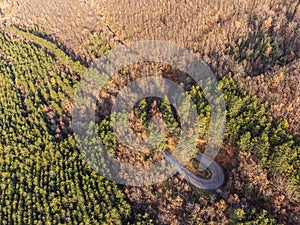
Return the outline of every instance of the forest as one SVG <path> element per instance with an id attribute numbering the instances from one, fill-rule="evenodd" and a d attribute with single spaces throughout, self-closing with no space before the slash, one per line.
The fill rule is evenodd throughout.
<path id="1" fill-rule="evenodd" d="M 148 224 L 152 221 L 146 211 L 142 214 L 133 212 L 129 202 L 120 186 L 96 174 L 85 161 L 78 149 L 70 127 L 70 110 L 73 91 L 81 76 L 87 69 L 78 62 L 74 61 L 54 44 L 34 34 L 33 30 L 23 30 L 11 27 L 1 33 L 1 125 L 1 220 L 2 224 L 122 224 L 127 223 Z M 256 97 L 252 97 L 238 87 L 230 76 L 219 76 L 219 86 L 222 90 L 227 108 L 227 119 L 225 137 L 225 142 L 242 152 L 248 152 L 258 160 L 260 166 L 287 178 L 286 182 L 292 187 L 299 188 L 299 141 L 292 135 L 288 133 L 288 121 L 275 121 L 266 114 L 266 105 L 262 105 Z M 169 135 L 160 149 L 171 148 L 167 141 L 178 132 L 179 124 L 167 101 L 144 99 L 137 106 L 136 116 L 147 128 L 147 121 L 157 108 L 168 125 Z M 254 224 L 275 224 L 275 220 L 270 217 L 259 205 L 255 204 L 246 211 L 242 208 L 232 209 L 230 218 L 233 224 L 249 223 Z M 187 93 L 196 104 L 202 127 L 200 134 L 202 140 L 206 140 L 210 127 L 210 109 L 199 86 L 192 86 Z M 99 122 L 98 130 L 104 144 L 108 147 L 110 154 L 117 155 L 118 151 L 127 151 L 117 147 L 115 135 L 110 125 L 111 117 L 107 116 Z M 146 156 L 154 161 L 156 156 Z M 257 215 L 256 210 L 263 210 Z M 100 48 L 96 44 L 95 51 Z"/>
<path id="2" fill-rule="evenodd" d="M 54 0 L 46 10 L 44 0 L 33 2 L 0 0 L 0 216 L 0 224 L 204 224 L 272 225 L 287 224 L 300 224 L 300 189 L 299 86 L 299 3 L 293 0 L 288 3 L 284 0 L 243 2 L 217 1 L 188 1 L 184 4 L 176 0 L 168 2 L 154 1 L 151 13 L 147 1 L 129 2 L 89 0 L 85 1 L 67 1 Z M 211 107 L 208 100 L 217 103 L 220 99 L 207 95 L 207 90 L 201 88 L 185 73 L 168 65 L 156 62 L 144 62 L 124 67 L 114 75 L 97 96 L 96 118 L 87 131 L 100 137 L 106 149 L 99 148 L 99 141 L 87 138 L 80 144 L 72 126 L 72 114 L 75 92 L 93 61 L 121 44 L 127 46 L 128 42 L 144 39 L 157 39 L 175 42 L 191 50 L 208 64 L 218 81 L 217 89 L 222 91 L 226 107 L 226 121 L 223 141 L 215 160 L 223 169 L 226 181 L 219 190 L 207 191 L 194 187 L 179 173 L 159 183 L 140 187 L 120 184 L 105 178 L 103 174 L 126 179 L 126 170 L 120 166 L 118 174 L 110 170 L 110 166 L 106 160 L 108 156 L 135 166 L 148 166 L 164 159 L 162 152 L 166 150 L 171 152 L 176 148 L 181 130 L 180 116 L 168 100 L 154 97 L 145 98 L 136 103 L 129 115 L 128 125 L 140 139 L 152 136 L 152 118 L 161 118 L 166 126 L 164 137 L 155 150 L 133 151 L 119 141 L 113 127 L 117 115 L 109 112 L 119 90 L 132 81 L 152 72 L 156 76 L 168 79 L 183 87 L 185 94 L 191 98 L 199 115 L 196 119 L 199 123 L 198 143 L 193 153 L 204 152 L 209 140 L 212 123 Z M 192 158 L 185 166 L 201 177 L 209 177 L 209 171 L 198 172 L 198 165 Z M 211 83 L 207 79 L 205 88 L 211 88 Z M 186 104 L 184 109 L 188 110 L 191 106 Z"/>
<path id="3" fill-rule="evenodd" d="M 92 169 L 88 167 L 84 159 L 77 150 L 74 138 L 67 130 L 67 121 L 63 114 L 67 114 L 67 102 L 71 98 L 72 90 L 77 81 L 76 76 L 80 64 L 72 61 L 61 51 L 56 51 L 49 42 L 39 42 L 7 32 L 2 32 L 0 37 L 1 43 L 1 130 L 1 203 L 0 212 L 1 224 L 100 224 L 122 224 L 128 222 L 147 221 L 147 215 L 139 215 L 133 216 L 131 209 L 121 189 L 115 184 L 97 175 Z"/>

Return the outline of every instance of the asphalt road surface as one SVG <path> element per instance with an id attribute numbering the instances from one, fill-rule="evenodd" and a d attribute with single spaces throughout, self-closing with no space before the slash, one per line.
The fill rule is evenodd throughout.
<path id="1" fill-rule="evenodd" d="M 177 170 L 180 174 L 184 175 L 186 180 L 191 184 L 201 189 L 207 190 L 210 191 L 214 191 L 221 187 L 223 185 L 224 181 L 224 174 L 222 168 L 213 160 L 209 157 L 199 152 L 197 154 L 195 159 L 200 162 L 205 168 L 209 169 L 211 175 L 209 179 L 205 179 L 195 175 L 177 160 L 170 152 L 166 151 L 163 152 L 163 153 L 167 161 L 177 168 Z"/>

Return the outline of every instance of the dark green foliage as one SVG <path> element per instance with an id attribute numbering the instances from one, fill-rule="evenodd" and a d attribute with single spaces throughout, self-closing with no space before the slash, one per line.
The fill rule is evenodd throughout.
<path id="1" fill-rule="evenodd" d="M 53 133 L 50 120 L 55 120 L 66 113 L 64 106 L 72 97 L 72 91 L 77 82 L 75 76 L 66 71 L 57 69 L 61 63 L 66 63 L 70 66 L 75 66 L 74 71 L 79 73 L 83 67 L 78 65 L 51 44 L 44 40 L 39 38 L 30 41 L 40 41 L 38 45 L 11 36 L 1 31 L 0 36 L 0 50 L 1 54 L 0 69 L 0 156 L 0 212 L 1 224 L 121 224 L 126 223 L 132 217 L 130 205 L 126 202 L 124 193 L 118 188 L 116 184 L 105 179 L 94 172 L 88 165 L 76 146 L 74 137 L 70 135 L 60 140 Z M 14 30 L 19 34 L 23 34 L 28 38 L 33 37 L 28 33 Z M 52 54 L 48 54 L 49 50 L 61 55 L 57 56 L 57 62 Z"/>
<path id="2" fill-rule="evenodd" d="M 157 150 L 162 151 L 167 149 L 167 143 L 168 137 L 178 138 L 180 134 L 180 127 L 173 114 L 172 113 L 170 104 L 168 100 L 163 100 L 158 103 L 159 110 L 161 111 L 163 119 L 167 126 L 166 131 L 167 132 L 164 136 L 164 140 L 160 143 L 155 143 L 156 139 L 159 135 L 159 131 L 155 128 L 153 124 L 150 123 L 151 116 L 150 115 L 150 110 L 151 106 L 149 106 L 146 99 L 143 99 L 137 103 L 137 116 L 142 122 L 145 130 L 150 137 L 150 132 L 158 132 L 156 133 L 152 133 L 153 139 L 149 140 L 148 141 L 155 146 L 158 146 Z M 110 154 L 115 154 L 116 148 L 115 150 L 116 144 L 116 135 L 113 130 L 112 125 L 112 120 L 116 120 L 116 118 L 121 118 L 125 116 L 125 114 L 120 113 L 118 114 L 113 114 L 107 117 L 99 123 L 98 130 L 103 143 Z M 130 121 L 126 121 L 127 125 Z"/>
<path id="3" fill-rule="evenodd" d="M 43 29 L 41 26 L 37 25 L 37 26 L 22 28 L 24 29 L 20 28 L 24 31 L 29 32 L 35 35 L 43 38 L 47 38 L 47 34 Z"/>
<path id="4" fill-rule="evenodd" d="M 65 106 L 72 98 L 72 93 L 77 83 L 75 74 L 81 74 L 87 69 L 79 63 L 66 56 L 64 52 L 51 43 L 29 32 L 25 32 L 12 28 L 11 32 L 32 41 L 22 40 L 0 32 L 0 122 L 1 126 L 0 135 L 0 213 L 1 223 L 6 224 L 119 224 L 134 220 L 139 224 L 147 224 L 151 223 L 147 215 L 132 217 L 130 206 L 126 201 L 123 192 L 113 183 L 97 175 L 87 164 L 75 145 L 74 137 L 70 135 L 59 140 L 53 134 L 50 120 L 62 117 L 66 112 Z M 300 152 L 299 143 L 295 143 L 292 135 L 287 132 L 288 124 L 284 121 L 277 122 L 266 116 L 266 105 L 261 105 L 256 97 L 251 97 L 237 87 L 231 78 L 223 77 L 218 84 L 223 92 L 227 109 L 226 116 L 227 120 L 225 136 L 226 140 L 243 151 L 250 151 L 258 160 L 263 167 L 268 168 L 287 178 L 292 185 L 299 186 L 299 156 Z M 188 93 L 196 105 L 199 114 L 200 128 L 200 138 L 206 140 L 210 131 L 211 123 L 210 107 L 200 88 L 195 85 Z M 276 224 L 267 216 L 265 211 L 245 211 L 238 209 L 232 213 L 232 223 L 237 224 Z M 178 136 L 180 129 L 180 120 L 172 111 L 168 101 L 162 100 L 158 106 L 166 123 L 169 136 Z M 103 142 L 108 150 L 107 154 L 114 156 L 116 139 L 115 135 L 111 128 L 111 118 L 105 118 L 97 127 Z M 139 116 L 147 129 L 149 118 L 149 106 L 146 100 L 142 100 L 138 105 Z M 92 157 L 96 164 L 99 157 L 99 152 L 94 151 Z M 60 65 L 67 65 L 72 71 L 64 71 Z M 98 145 L 95 140 L 86 140 L 89 144 Z M 163 151 L 166 147 L 166 141 L 159 147 Z M 248 195 L 252 194 L 251 187 L 246 187 Z M 109 173 L 103 161 L 103 169 Z M 268 45 L 267 38 L 262 45 Z"/>
<path id="5" fill-rule="evenodd" d="M 231 214 L 230 219 L 232 224 L 235 225 L 277 225 L 276 220 L 270 217 L 267 212 L 266 210 L 262 210 L 258 211 L 257 209 L 253 208 L 246 210 L 246 211 L 242 208 L 236 208 Z"/>
<path id="6" fill-rule="evenodd" d="M 97 58 L 101 56 L 103 54 L 109 50 L 110 50 L 110 46 L 106 43 L 105 42 L 104 37 L 104 33 L 101 32 L 99 35 L 99 33 L 95 33 L 91 35 L 90 36 L 90 42 L 89 49 L 92 55 L 96 57 Z"/>
<path id="7" fill-rule="evenodd" d="M 299 143 L 295 143 L 292 135 L 288 133 L 288 123 L 285 121 L 272 121 L 274 120 L 266 115 L 266 104 L 260 104 L 258 98 L 249 96 L 245 91 L 241 91 L 230 77 L 224 77 L 219 81 L 219 85 L 222 89 L 227 109 L 226 115 L 227 119 L 225 137 L 232 145 L 237 147 L 241 150 L 246 151 L 250 151 L 259 161 L 262 167 L 268 168 L 275 172 L 279 172 L 284 177 L 292 184 L 299 187 L 300 161 L 298 156 L 299 154 Z M 192 98 L 196 100 L 198 112 L 200 115 L 200 122 L 205 129 L 201 137 L 207 137 L 209 129 L 209 124 L 211 119 L 209 112 L 210 110 L 207 102 L 204 97 L 199 87 L 193 87 L 190 91 Z"/>
<path id="8" fill-rule="evenodd" d="M 274 171 L 274 172 L 278 172 L 292 184 L 299 187 L 300 161 L 297 157 L 299 154 L 299 143 L 295 143 L 292 135 L 288 133 L 288 123 L 285 121 L 273 121 L 271 117 L 267 117 L 266 112 L 266 105 L 259 103 L 259 100 L 255 97 L 251 97 L 237 87 L 231 78 L 223 77 L 220 82 L 227 105 L 227 120 L 225 137 L 234 145 L 236 145 L 242 150 L 249 151 L 255 155 L 259 160 L 261 165 Z"/>
<path id="9" fill-rule="evenodd" d="M 270 117 L 267 116 L 266 112 L 267 104 L 260 104 L 258 98 L 252 97 L 238 87 L 230 77 L 223 77 L 219 82 L 219 86 L 222 90 L 226 105 L 227 110 L 226 114 L 227 120 L 226 124 L 225 139 L 235 146 L 244 151 L 249 151 L 259 160 L 261 167 L 268 168 L 284 177 L 295 187 L 299 186 L 300 167 L 299 152 L 299 143 L 294 142 L 294 137 L 288 133 L 288 123 L 285 121 L 275 121 Z M 196 103 L 202 129 L 200 127 L 200 137 L 206 139 L 210 128 L 210 108 L 200 88 L 198 87 L 192 87 L 189 92 L 192 98 Z"/>
<path id="10" fill-rule="evenodd" d="M 219 82 L 219 86 L 222 90 L 226 104 L 226 116 L 227 120 L 224 138 L 234 146 L 241 150 L 250 152 L 256 157 L 263 168 L 268 168 L 286 178 L 290 184 L 296 187 L 299 186 L 300 162 L 299 157 L 299 143 L 295 143 L 294 138 L 288 131 L 288 123 L 285 121 L 275 121 L 266 115 L 266 104 L 260 104 L 258 98 L 252 97 L 245 92 L 240 90 L 231 78 L 227 77 L 223 77 Z M 211 122 L 210 107 L 199 86 L 193 86 L 188 93 L 196 105 L 199 116 L 200 128 L 199 139 L 207 140 L 211 127 Z M 168 126 L 169 133 L 178 137 L 180 130 L 180 125 L 175 118 L 171 110 L 170 105 L 167 101 L 163 100 L 159 106 L 164 120 Z M 139 104 L 139 116 L 147 126 L 149 114 L 145 112 L 150 109 L 146 101 L 142 100 Z M 160 150 L 164 150 L 167 146 L 162 144 Z M 217 97 L 214 101 L 217 101 Z"/>
<path id="11" fill-rule="evenodd" d="M 139 117 L 142 121 L 143 125 L 148 126 L 149 113 L 148 114 L 149 110 L 148 104 L 146 100 L 147 99 L 143 99 L 139 101 L 138 106 L 138 115 Z"/>
<path id="12" fill-rule="evenodd" d="M 136 215 L 135 221 L 137 221 L 133 224 L 138 225 L 149 225 L 153 224 L 153 223 L 152 219 L 150 219 L 148 214 L 147 213 L 143 215 L 140 214 Z"/>
<path id="13" fill-rule="evenodd" d="M 272 39 L 271 35 L 264 31 L 263 33 L 256 35 L 251 36 L 246 39 L 240 39 L 236 42 L 236 46 L 232 47 L 230 50 L 230 54 L 234 55 L 235 60 L 241 63 L 245 62 L 246 69 L 245 72 L 251 76 L 255 75 L 259 75 L 267 70 L 271 69 L 272 66 L 277 65 L 283 66 L 293 60 L 295 56 L 295 50 L 291 48 L 285 46 L 284 40 L 276 40 Z"/>
<path id="14" fill-rule="evenodd" d="M 54 44 L 45 39 L 44 39 L 29 32 L 23 31 L 14 27 L 11 27 L 7 28 L 10 32 L 16 35 L 23 37 L 40 46 L 46 49 L 52 53 L 61 63 L 70 67 L 75 73 L 79 74 L 83 74 L 87 69 L 82 65 L 81 65 L 79 61 L 74 61 L 68 56 L 64 53 L 64 51 L 59 48 Z"/>
<path id="15" fill-rule="evenodd" d="M 161 102 L 160 107 L 159 105 L 160 110 L 162 113 L 163 120 L 164 120 L 167 126 L 167 129 L 170 134 L 172 137 L 176 137 L 178 138 L 180 134 L 180 125 L 172 111 L 170 103 L 167 99 L 163 99 Z"/>

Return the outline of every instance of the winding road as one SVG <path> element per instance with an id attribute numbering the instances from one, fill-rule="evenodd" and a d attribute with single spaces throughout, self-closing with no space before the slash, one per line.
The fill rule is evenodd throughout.
<path id="1" fill-rule="evenodd" d="M 163 155 L 164 155 L 167 161 L 177 168 L 177 170 L 180 174 L 184 175 L 186 180 L 191 184 L 201 189 L 207 190 L 210 191 L 214 191 L 221 187 L 223 185 L 224 181 L 224 173 L 221 167 L 213 160 L 209 157 L 199 152 L 196 154 L 196 158 L 195 159 L 200 162 L 205 168 L 209 169 L 211 175 L 209 179 L 200 178 L 194 174 L 183 165 L 168 151 L 163 151 Z"/>

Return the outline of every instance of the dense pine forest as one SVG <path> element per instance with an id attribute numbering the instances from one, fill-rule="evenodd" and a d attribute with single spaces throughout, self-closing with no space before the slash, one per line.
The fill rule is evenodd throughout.
<path id="1" fill-rule="evenodd" d="M 128 221 L 138 222 L 133 218 L 131 209 L 122 191 L 117 185 L 97 175 L 87 164 L 76 148 L 75 140 L 68 130 L 67 108 L 79 75 L 76 66 L 80 67 L 62 52 L 52 48 L 53 44 L 39 38 L 31 40 L 13 33 L 1 31 L 1 62 L 0 66 L 1 76 L 1 156 L 0 160 L 1 174 L 1 203 L 0 212 L 1 224 L 122 224 Z M 38 39 L 44 41 L 39 43 Z"/>

